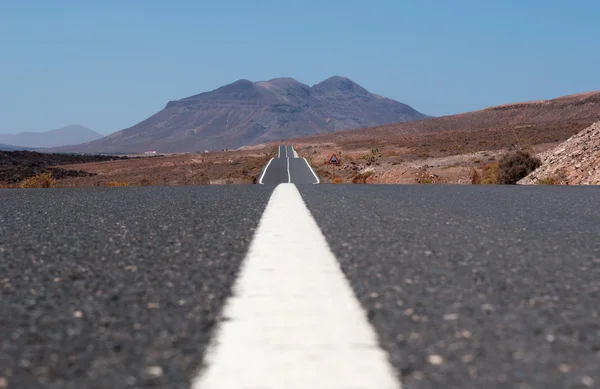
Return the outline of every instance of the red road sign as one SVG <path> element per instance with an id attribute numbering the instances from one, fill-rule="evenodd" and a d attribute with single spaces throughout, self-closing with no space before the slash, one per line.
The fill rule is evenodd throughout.
<path id="1" fill-rule="evenodd" d="M 335 154 L 333 154 L 330 159 L 329 162 L 329 164 L 333 164 L 338 165 L 340 163 L 339 160 Z"/>

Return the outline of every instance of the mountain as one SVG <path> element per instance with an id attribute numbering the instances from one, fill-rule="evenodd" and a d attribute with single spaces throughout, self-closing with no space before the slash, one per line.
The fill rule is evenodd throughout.
<path id="1" fill-rule="evenodd" d="M 16 134 L 0 134 L 0 143 L 11 145 L 19 145 L 19 148 L 47 148 L 72 145 L 88 142 L 102 138 L 103 135 L 89 129 L 80 125 L 71 125 L 66 127 L 46 132 L 24 132 Z"/>
<path id="2" fill-rule="evenodd" d="M 0 144 L 0 151 L 13 151 L 26 150 L 30 150 L 30 148 L 24 147 L 14 146 L 12 145 Z"/>
<path id="3" fill-rule="evenodd" d="M 311 87 L 290 78 L 280 78 L 262 82 L 240 80 L 212 91 L 169 102 L 163 110 L 135 126 L 118 132 L 99 140 L 75 147 L 62 148 L 63 151 L 94 152 L 141 152 L 151 150 L 162 152 L 180 152 L 234 148 L 277 140 L 325 133 L 342 130 L 423 119 L 427 116 L 402 103 L 370 93 L 362 87 L 347 78 L 335 76 Z"/>

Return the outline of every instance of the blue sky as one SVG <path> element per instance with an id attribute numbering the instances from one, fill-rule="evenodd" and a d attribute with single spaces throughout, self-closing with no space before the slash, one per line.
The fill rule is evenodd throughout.
<path id="1" fill-rule="evenodd" d="M 338 0 L 221 0 L 217 1 L 193 0 L 105 0 L 96 2 L 76 0 L 0 0 L 0 133 L 47 130 L 74 123 L 82 124 L 102 133 L 111 133 L 138 123 L 163 108 L 168 101 L 210 90 L 242 78 L 259 81 L 288 75 L 310 85 L 334 75 L 347 76 L 371 91 L 403 102 L 426 114 L 438 116 L 469 111 L 507 102 L 541 99 L 600 89 L 600 0 L 510 0 L 496 1 L 470 0 L 372 0 L 368 1 Z"/>

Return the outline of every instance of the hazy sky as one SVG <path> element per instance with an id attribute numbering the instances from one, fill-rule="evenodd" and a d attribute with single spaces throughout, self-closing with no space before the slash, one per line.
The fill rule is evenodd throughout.
<path id="1" fill-rule="evenodd" d="M 113 0 L 93 1 L 71 0 L 0 0 L 0 133 L 47 130 L 73 123 L 82 124 L 100 132 L 109 133 L 134 125 L 163 108 L 168 101 L 207 91 L 242 78 L 258 81 L 287 75 L 310 85 L 336 74 L 349 77 L 371 91 L 403 102 L 426 114 L 439 116 L 473 110 L 507 102 L 550 98 L 568 94 L 600 89 L 600 1 L 596 0 L 411 0 L 300 0 L 188 0 Z"/>

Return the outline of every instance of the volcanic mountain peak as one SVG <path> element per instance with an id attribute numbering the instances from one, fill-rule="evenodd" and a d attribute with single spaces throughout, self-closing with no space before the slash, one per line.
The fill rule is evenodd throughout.
<path id="1" fill-rule="evenodd" d="M 346 77 L 338 76 L 333 76 L 315 85 L 311 89 L 312 93 L 317 96 L 324 96 L 331 97 L 347 95 L 371 95 L 368 91 L 358 84 Z"/>
<path id="2" fill-rule="evenodd" d="M 319 134 L 342 130 L 423 119 L 428 117 L 406 105 L 390 99 L 383 99 L 371 93 L 346 77 L 334 76 L 312 87 L 291 78 L 277 78 L 266 81 L 254 82 L 242 79 L 209 92 L 203 93 L 168 103 L 165 109 L 135 126 L 118 132 L 99 141 L 81 145 L 76 151 L 131 152 L 154 150 L 165 152 L 175 152 L 211 149 L 233 148 L 287 138 Z"/>

